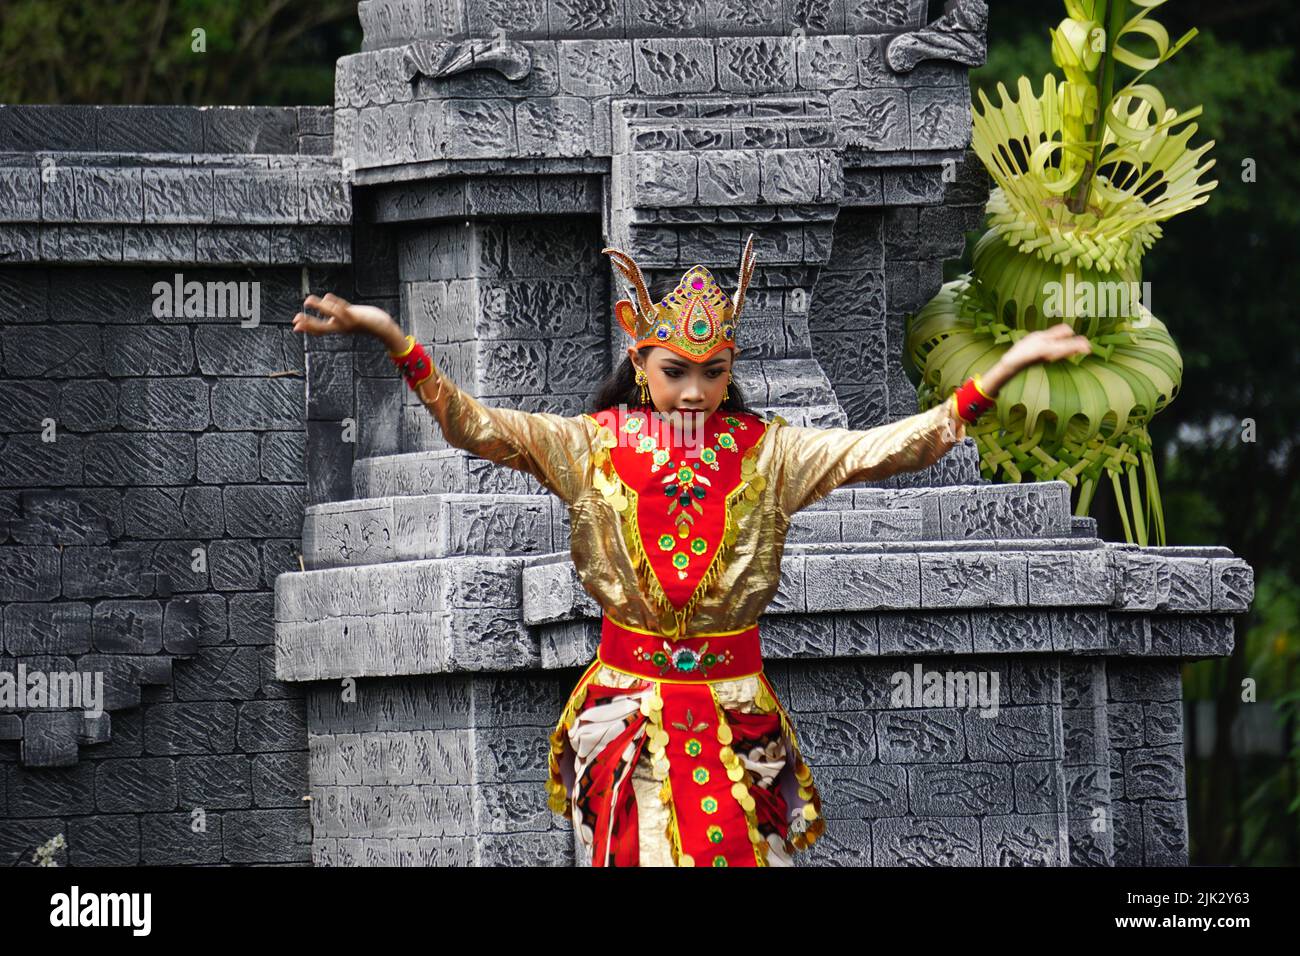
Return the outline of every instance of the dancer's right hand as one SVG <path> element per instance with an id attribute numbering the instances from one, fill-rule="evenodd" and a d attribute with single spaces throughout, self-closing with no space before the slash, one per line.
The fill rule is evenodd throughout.
<path id="1" fill-rule="evenodd" d="M 314 335 L 337 334 L 363 332 L 373 335 L 384 343 L 390 352 L 401 352 L 406 346 L 405 336 L 397 322 L 384 310 L 374 306 L 352 304 L 332 293 L 328 293 L 323 297 L 308 295 L 304 301 L 304 308 L 310 308 L 322 314 L 325 318 L 317 318 L 302 312 L 297 313 L 293 320 L 293 331 Z"/>

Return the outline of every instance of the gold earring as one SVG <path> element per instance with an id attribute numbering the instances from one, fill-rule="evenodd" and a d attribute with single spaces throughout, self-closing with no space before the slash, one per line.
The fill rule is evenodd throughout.
<path id="1" fill-rule="evenodd" d="M 641 404 L 647 407 L 650 403 L 650 396 L 648 388 L 648 376 L 644 370 L 637 369 L 635 375 L 635 381 L 639 388 Z"/>
<path id="2" fill-rule="evenodd" d="M 723 401 L 727 401 L 729 397 L 729 385 L 732 381 L 732 377 L 730 373 L 728 375 L 727 384 L 724 388 Z"/>

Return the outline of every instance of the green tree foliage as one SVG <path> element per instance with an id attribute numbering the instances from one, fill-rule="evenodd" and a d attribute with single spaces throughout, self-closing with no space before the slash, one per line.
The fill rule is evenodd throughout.
<path id="1" fill-rule="evenodd" d="M 361 35 L 356 0 L 120 0 L 80 4 L 59 0 L 3 0 L 0 9 L 0 102 L 68 104 L 304 105 L 333 103 L 335 59 L 359 50 Z"/>

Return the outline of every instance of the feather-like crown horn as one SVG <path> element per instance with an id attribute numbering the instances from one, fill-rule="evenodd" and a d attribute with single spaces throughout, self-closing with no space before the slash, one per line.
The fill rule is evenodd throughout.
<path id="1" fill-rule="evenodd" d="M 608 247 L 601 251 L 609 255 L 614 266 L 632 286 L 635 298 L 620 299 L 615 306 L 615 315 L 620 325 L 635 341 L 636 348 L 647 345 L 662 346 L 692 361 L 705 362 L 724 348 L 734 348 L 747 288 L 755 265 L 754 236 L 750 234 L 742 251 L 734 303 L 705 267 L 697 264 L 684 273 L 675 289 L 656 304 L 652 302 L 642 272 L 633 259 L 623 251 Z"/>

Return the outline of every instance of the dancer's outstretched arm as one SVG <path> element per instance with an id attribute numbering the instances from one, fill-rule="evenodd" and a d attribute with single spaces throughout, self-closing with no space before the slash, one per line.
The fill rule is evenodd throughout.
<path id="1" fill-rule="evenodd" d="M 781 426 L 773 436 L 778 445 L 779 506 L 787 517 L 828 495 L 841 485 L 884 479 L 901 472 L 917 471 L 934 463 L 965 436 L 966 421 L 959 415 L 953 395 L 945 403 L 895 422 L 864 430 Z M 1087 338 L 1074 332 L 1067 324 L 1061 323 L 1049 329 L 1032 332 L 1022 338 L 981 376 L 980 383 L 988 397 L 994 398 L 1004 383 L 1028 366 L 1091 351 Z"/>
<path id="2" fill-rule="evenodd" d="M 590 419 L 486 406 L 459 387 L 430 360 L 430 375 L 416 385 L 416 392 L 439 425 L 448 443 L 491 461 L 529 474 L 567 503 L 573 502 L 589 488 L 590 446 L 596 427 Z M 391 356 L 400 356 L 414 344 L 387 312 L 376 307 L 350 303 L 331 293 L 323 297 L 307 296 L 303 307 L 315 309 L 327 318 L 319 319 L 300 311 L 294 318 L 293 330 L 315 335 L 364 332 L 379 338 Z"/>
<path id="3" fill-rule="evenodd" d="M 955 414 L 951 400 L 941 405 L 891 423 L 864 430 L 786 426 L 778 428 L 774 435 L 778 448 L 776 455 L 780 477 L 778 499 L 779 508 L 787 517 L 809 506 L 843 485 L 864 481 L 881 480 L 897 473 L 919 470 L 936 462 L 955 444 L 965 438 L 965 423 Z"/>

